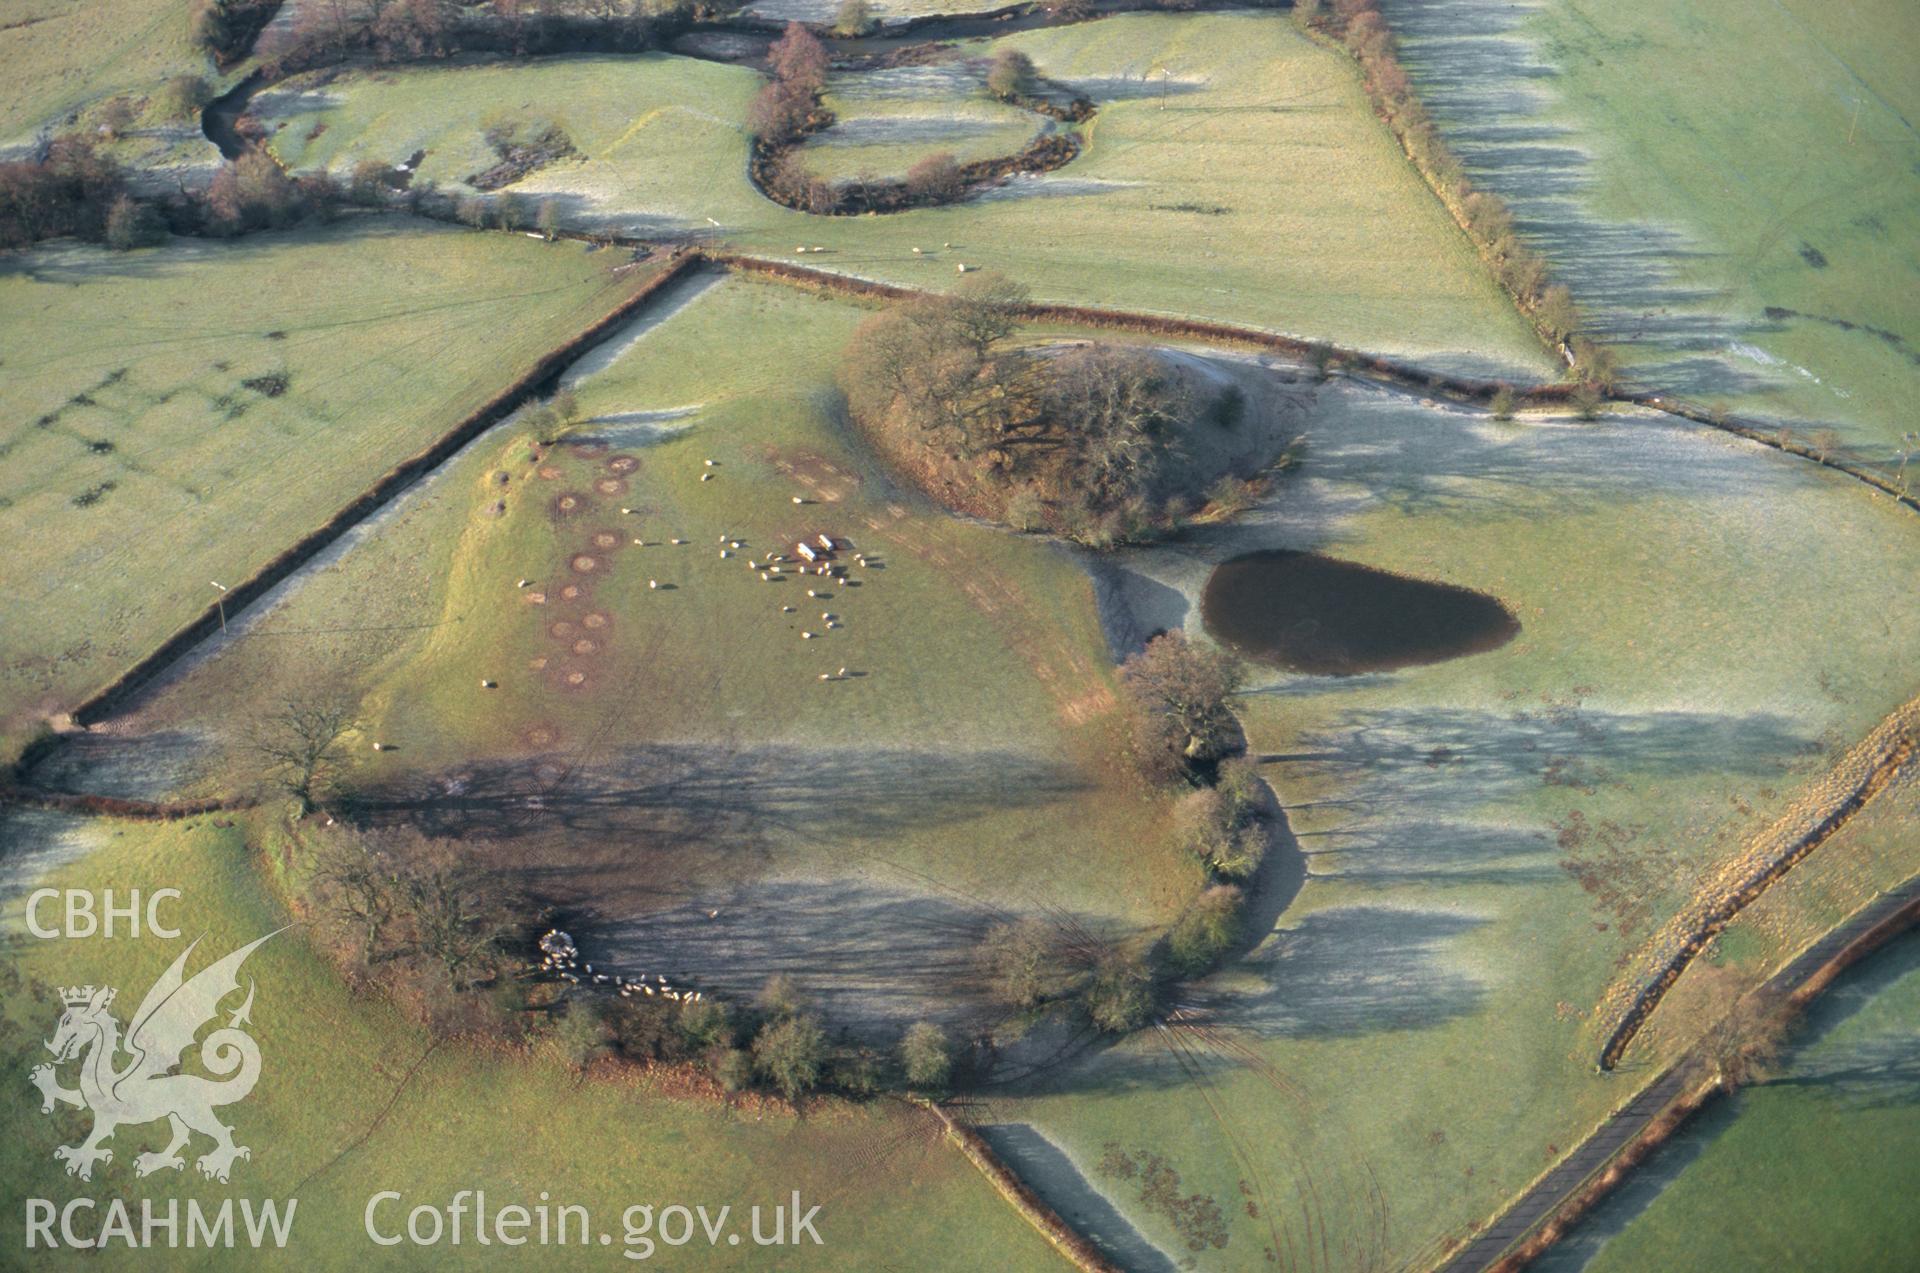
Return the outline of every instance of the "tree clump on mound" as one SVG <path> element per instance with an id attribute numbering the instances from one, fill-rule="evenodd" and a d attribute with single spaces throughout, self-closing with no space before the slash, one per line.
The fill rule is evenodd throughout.
<path id="1" fill-rule="evenodd" d="M 1145 539 L 1174 528 L 1190 509 L 1177 435 L 1197 416 L 1197 396 L 1181 373 L 1150 352 L 1099 343 L 1047 348 L 1007 347 L 1028 294 L 1018 285 L 985 272 L 970 277 L 948 295 L 914 297 L 863 323 L 847 347 L 838 376 L 852 416 L 887 457 L 949 506 L 1026 530 L 1054 530 L 1096 548 Z"/>

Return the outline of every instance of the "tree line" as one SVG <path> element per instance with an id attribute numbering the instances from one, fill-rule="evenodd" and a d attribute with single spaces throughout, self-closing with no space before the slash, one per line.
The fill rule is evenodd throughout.
<path id="1" fill-rule="evenodd" d="M 1545 339 L 1567 352 L 1573 371 L 1594 385 L 1610 389 L 1617 376 L 1617 361 L 1612 349 L 1593 340 L 1584 330 L 1585 319 L 1566 285 L 1554 282 L 1546 259 L 1518 237 L 1511 210 L 1497 193 L 1477 188 L 1415 91 L 1410 75 L 1399 59 L 1397 41 L 1380 10 L 1379 0 L 1300 0 L 1294 7 L 1294 19 L 1303 27 L 1338 41 L 1362 67 L 1364 87 L 1381 118 L 1390 126 L 1412 160 L 1475 241 L 1498 279 Z"/>

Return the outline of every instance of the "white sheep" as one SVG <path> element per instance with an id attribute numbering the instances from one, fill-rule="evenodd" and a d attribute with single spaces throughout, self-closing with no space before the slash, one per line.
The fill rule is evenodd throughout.
<path id="1" fill-rule="evenodd" d="M 710 472 L 706 472 L 701 475 L 701 481 L 704 482 L 711 481 L 714 475 Z"/>
<path id="2" fill-rule="evenodd" d="M 811 631 L 803 631 L 801 635 L 803 640 L 808 640 L 815 639 L 816 634 Z"/>
<path id="3" fill-rule="evenodd" d="M 657 590 L 659 586 L 658 580 L 653 579 L 648 580 L 648 586 L 650 590 Z"/>

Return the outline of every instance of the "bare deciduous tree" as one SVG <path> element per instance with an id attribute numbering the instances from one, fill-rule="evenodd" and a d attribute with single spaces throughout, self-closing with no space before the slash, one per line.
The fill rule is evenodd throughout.
<path id="1" fill-rule="evenodd" d="M 304 815 L 334 791 L 345 767 L 341 738 L 357 726 L 351 706 L 343 700 L 310 700 L 288 697 L 274 713 L 251 731 L 246 744 L 260 764 L 261 777 L 293 797 Z"/>
<path id="2" fill-rule="evenodd" d="M 1703 982 L 1699 1012 L 1712 1021 L 1699 1045 L 1702 1062 L 1722 1089 L 1728 1091 L 1773 1077 L 1793 1024 L 1793 1009 L 1784 995 L 1763 987 L 1748 991 L 1740 978 L 1729 970 L 1708 965 L 1697 970 Z"/>
<path id="3" fill-rule="evenodd" d="M 1121 667 L 1120 676 L 1138 711 L 1143 751 L 1175 755 L 1191 762 L 1209 762 L 1225 756 L 1237 738 L 1237 725 L 1227 702 L 1244 681 L 1245 667 L 1238 658 L 1219 648 L 1196 646 L 1176 631 L 1155 638 Z"/>

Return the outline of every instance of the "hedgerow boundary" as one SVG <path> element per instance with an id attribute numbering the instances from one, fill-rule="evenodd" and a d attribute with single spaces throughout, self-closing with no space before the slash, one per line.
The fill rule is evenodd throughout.
<path id="1" fill-rule="evenodd" d="M 1000 1195 L 1038 1230 L 1062 1255 L 1087 1273 L 1121 1273 L 1120 1267 L 1114 1264 L 1088 1239 L 1074 1229 L 1017 1176 L 995 1152 L 980 1133 L 937 1103 L 916 1101 L 940 1120 L 950 1141 L 986 1177 Z"/>
<path id="2" fill-rule="evenodd" d="M 1835 834 L 1914 759 L 1920 740 L 1920 697 L 1902 706 L 1847 752 L 1812 791 L 1701 886 L 1689 904 L 1674 914 L 1654 937 L 1640 963 L 1654 962 L 1654 970 L 1627 1001 L 1600 1053 L 1598 1066 L 1611 1071 L 1660 1001 L 1698 954 L 1731 920 Z"/>
<path id="3" fill-rule="evenodd" d="M 427 473 L 444 463 L 468 442 L 502 420 L 549 384 L 566 366 L 646 305 L 653 297 L 704 263 L 696 253 L 676 252 L 655 274 L 606 314 L 566 342 L 542 356 L 504 388 L 427 447 L 399 463 L 325 521 L 280 552 L 222 596 L 228 616 L 236 615 Z M 154 676 L 220 629 L 222 607 L 212 604 L 111 681 L 68 711 L 74 723 L 84 725 L 103 719 Z"/>
<path id="4" fill-rule="evenodd" d="M 1083 306 L 1038 302 L 1018 307 L 1017 316 L 1028 323 L 1050 323 L 1203 342 L 1228 347 L 1255 349 L 1328 365 L 1365 380 L 1484 406 L 1503 390 L 1513 393 L 1516 406 L 1566 406 L 1581 386 L 1564 382 L 1518 385 L 1502 380 L 1461 377 L 1422 369 L 1417 365 L 1337 344 L 1228 323 Z M 1868 485 L 1918 513 L 1920 501 L 1908 483 L 1828 451 L 1822 451 L 1795 439 L 1789 431 L 1760 421 L 1742 419 L 1656 391 L 1603 392 L 1601 403 L 1645 408 L 1721 431 L 1830 469 Z M 798 288 L 874 301 L 894 302 L 931 294 L 926 291 L 703 245 L 692 250 L 717 265 Z"/>
<path id="5" fill-rule="evenodd" d="M 1431 1267 L 1438 1273 L 1517 1273 L 1565 1236 L 1639 1164 L 1725 1089 L 1701 1075 L 1697 1055 L 1688 1053 L 1651 1080 L 1566 1155 L 1508 1203 L 1471 1241 Z M 1920 874 L 1870 901 L 1787 963 L 1756 992 L 1785 992 L 1785 1009 L 1796 1014 L 1833 983 L 1841 973 L 1920 922 Z"/>

